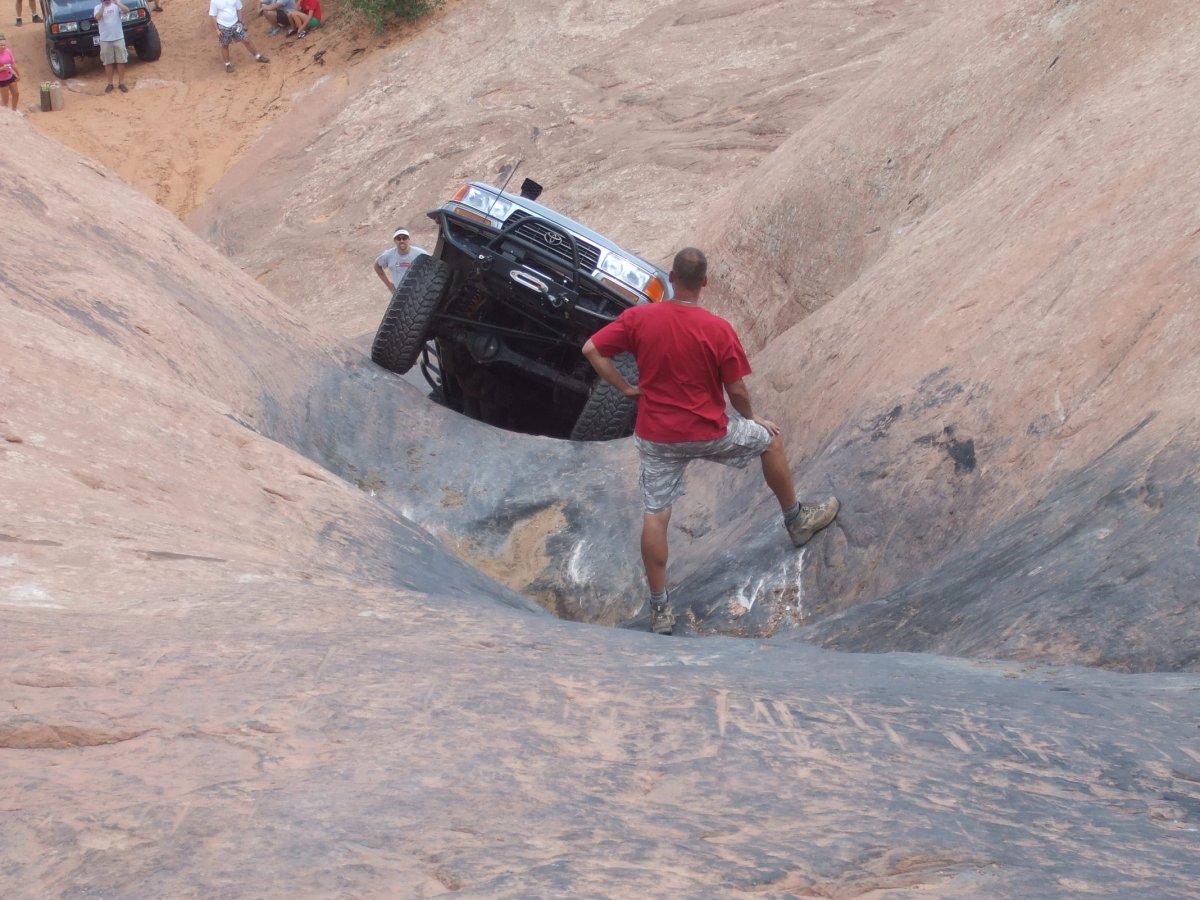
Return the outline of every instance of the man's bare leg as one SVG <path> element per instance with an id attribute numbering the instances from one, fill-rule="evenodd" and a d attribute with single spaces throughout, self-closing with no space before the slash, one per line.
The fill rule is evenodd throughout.
<path id="1" fill-rule="evenodd" d="M 771 443 L 761 456 L 762 471 L 765 481 L 777 498 L 782 510 L 786 511 L 792 508 L 797 502 L 793 478 L 780 435 L 776 434 Z"/>
<path id="2" fill-rule="evenodd" d="M 644 513 L 641 540 L 641 551 L 649 588 L 652 593 L 660 593 L 666 590 L 666 573 L 668 557 L 668 527 L 671 516 L 671 507 L 655 513 Z"/>

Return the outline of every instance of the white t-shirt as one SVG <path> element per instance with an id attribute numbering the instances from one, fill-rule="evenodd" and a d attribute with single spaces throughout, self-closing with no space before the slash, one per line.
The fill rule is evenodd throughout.
<path id="1" fill-rule="evenodd" d="M 236 24 L 239 18 L 237 12 L 243 8 L 242 0 L 211 0 L 209 12 L 210 16 L 215 17 L 218 25 L 228 28 Z"/>
<path id="2" fill-rule="evenodd" d="M 124 33 L 121 19 L 122 13 L 118 4 L 114 2 L 109 4 L 98 4 L 93 11 L 93 16 L 99 16 L 98 32 L 99 40 L 107 42 L 123 41 Z"/>
<path id="3" fill-rule="evenodd" d="M 378 256 L 375 263 L 388 270 L 394 288 L 399 286 L 406 275 L 413 261 L 418 257 L 427 253 L 424 249 L 411 245 L 408 254 L 401 255 L 397 248 L 393 245 Z"/>

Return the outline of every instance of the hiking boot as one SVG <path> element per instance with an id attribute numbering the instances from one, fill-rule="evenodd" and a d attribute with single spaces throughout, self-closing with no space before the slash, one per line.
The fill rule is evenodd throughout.
<path id="1" fill-rule="evenodd" d="M 821 503 L 813 505 L 801 505 L 799 513 L 795 518 L 784 524 L 795 546 L 800 547 L 806 544 L 813 536 L 817 532 L 825 528 L 834 520 L 838 513 L 840 505 L 836 497 L 831 497 Z"/>
<path id="2" fill-rule="evenodd" d="M 667 635 L 672 634 L 676 619 L 669 605 L 665 603 L 660 606 L 652 602 L 650 608 L 650 625 L 652 633 Z"/>

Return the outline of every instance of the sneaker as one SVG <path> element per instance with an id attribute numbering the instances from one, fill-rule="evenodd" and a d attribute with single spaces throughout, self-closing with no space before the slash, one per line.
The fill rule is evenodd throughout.
<path id="1" fill-rule="evenodd" d="M 269 58 L 263 54 L 258 53 L 255 58 L 259 63 L 265 63 L 269 62 Z"/>
<path id="2" fill-rule="evenodd" d="M 233 69 L 233 64 L 230 62 L 225 62 L 224 65 L 225 70 L 229 73 L 232 73 Z"/>
<path id="3" fill-rule="evenodd" d="M 651 603 L 650 612 L 650 623 L 651 631 L 656 634 L 669 635 L 673 633 L 673 629 L 676 622 L 676 618 L 669 605 L 665 603 L 661 606 Z"/>
<path id="4" fill-rule="evenodd" d="M 836 517 L 840 508 L 840 504 L 836 497 L 831 497 L 821 503 L 813 505 L 801 505 L 799 513 L 793 520 L 784 524 L 795 546 L 800 547 L 807 543 L 816 533 L 829 525 Z"/>
<path id="5" fill-rule="evenodd" d="M 307 29 L 303 29 L 298 31 L 297 36 L 299 38 L 306 38 L 308 31 Z"/>
<path id="6" fill-rule="evenodd" d="M 22 26 L 23 22 L 21 17 L 16 17 L 15 22 L 16 26 Z"/>
<path id="7" fill-rule="evenodd" d="M 42 17 L 38 14 L 35 13 L 32 17 L 32 21 L 35 23 L 39 23 L 43 22 Z"/>
<path id="8" fill-rule="evenodd" d="M 123 83 L 118 84 L 118 89 L 123 93 L 127 93 L 129 88 Z"/>
<path id="9" fill-rule="evenodd" d="M 109 93 L 113 92 L 114 88 L 113 84 L 109 83 L 105 88 L 104 92 Z"/>
<path id="10" fill-rule="evenodd" d="M 283 29 L 279 26 L 274 26 L 269 29 L 267 36 L 272 37 L 280 33 Z"/>
<path id="11" fill-rule="evenodd" d="M 286 36 L 296 36 L 298 29 L 292 28 L 287 31 Z"/>

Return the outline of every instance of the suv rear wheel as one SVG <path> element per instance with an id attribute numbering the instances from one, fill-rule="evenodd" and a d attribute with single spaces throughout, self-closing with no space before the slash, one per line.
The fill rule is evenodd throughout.
<path id="1" fill-rule="evenodd" d="M 426 254 L 414 260 L 406 276 L 395 291 L 375 337 L 371 352 L 371 360 L 386 369 L 401 374 L 407 373 L 416 362 L 429 335 L 430 326 L 445 298 L 450 284 L 450 269 L 439 259 Z"/>
<path id="2" fill-rule="evenodd" d="M 46 54 L 52 72 L 58 79 L 68 79 L 76 75 L 76 60 L 72 54 L 59 48 L 52 40 L 46 40 Z"/>

